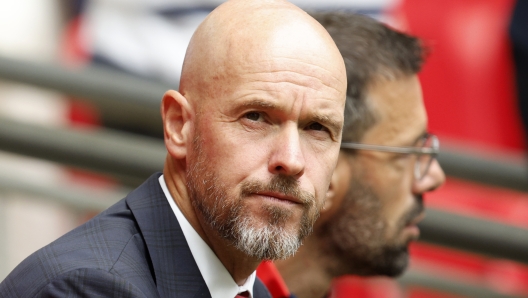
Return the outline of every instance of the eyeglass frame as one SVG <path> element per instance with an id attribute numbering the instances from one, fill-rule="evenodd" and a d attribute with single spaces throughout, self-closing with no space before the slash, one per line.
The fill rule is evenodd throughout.
<path id="1" fill-rule="evenodd" d="M 438 138 L 435 134 L 426 133 L 422 138 L 426 140 L 430 138 L 432 142 L 432 147 L 405 147 L 387 146 L 381 145 L 367 144 L 352 142 L 342 142 L 340 146 L 341 149 L 351 149 L 364 150 L 386 152 L 403 154 L 424 155 L 429 155 L 432 157 L 426 166 L 423 175 L 420 171 L 420 163 L 418 158 L 415 163 L 414 174 L 416 180 L 418 181 L 425 177 L 429 170 L 430 166 L 439 153 L 440 143 Z"/>

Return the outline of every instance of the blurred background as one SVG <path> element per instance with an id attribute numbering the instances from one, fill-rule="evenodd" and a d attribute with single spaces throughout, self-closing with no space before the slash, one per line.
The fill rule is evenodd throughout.
<path id="1" fill-rule="evenodd" d="M 28 255 L 80 224 L 123 197 L 152 173 L 162 169 L 165 155 L 158 105 L 164 92 L 178 87 L 179 75 L 186 47 L 194 30 L 204 17 L 222 1 L 206 0 L 19 0 L 0 2 L 0 281 Z M 515 10 L 517 26 L 511 26 L 516 0 L 293 0 L 295 4 L 308 10 L 343 10 L 368 14 L 397 28 L 423 38 L 431 51 L 420 76 L 430 123 L 430 131 L 438 135 L 442 144 L 439 160 L 448 177 L 444 187 L 426 196 L 427 217 L 421 225 L 421 240 L 411 246 L 411 267 L 400 279 L 344 277 L 334 282 L 334 295 L 345 297 L 528 297 L 528 164 L 526 152 L 526 121 L 528 77 L 527 72 L 528 28 L 523 19 L 528 20 L 528 10 Z"/>

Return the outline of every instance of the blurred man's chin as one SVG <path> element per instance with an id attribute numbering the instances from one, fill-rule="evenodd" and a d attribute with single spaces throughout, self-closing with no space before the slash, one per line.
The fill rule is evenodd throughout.
<path id="1" fill-rule="evenodd" d="M 357 255 L 347 261 L 352 265 L 347 272 L 343 272 L 343 274 L 354 274 L 362 276 L 379 276 L 396 277 L 402 274 L 407 268 L 409 260 L 409 255 L 407 246 L 394 246 L 390 247 L 386 246 L 376 249 L 372 249 L 370 254 L 361 256 Z"/>
<path id="2" fill-rule="evenodd" d="M 409 257 L 408 246 L 407 245 L 403 246 L 386 248 L 384 251 L 384 256 L 380 258 L 381 260 L 376 271 L 379 271 L 375 274 L 384 275 L 390 277 L 396 277 L 400 275 L 405 271 L 408 266 L 409 261 Z"/>

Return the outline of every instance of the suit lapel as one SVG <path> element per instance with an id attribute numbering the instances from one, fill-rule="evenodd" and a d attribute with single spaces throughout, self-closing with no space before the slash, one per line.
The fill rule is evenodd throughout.
<path id="1" fill-rule="evenodd" d="M 257 277 L 254 284 L 253 291 L 254 298 L 271 298 L 271 296 L 267 288 L 266 287 L 258 277 Z"/>
<path id="2" fill-rule="evenodd" d="M 178 222 L 159 184 L 158 178 L 162 173 L 157 173 L 153 175 L 138 188 L 128 195 L 126 201 L 138 224 L 147 246 L 154 270 L 154 277 L 160 297 L 211 297 L 209 291 L 197 266 Z"/>

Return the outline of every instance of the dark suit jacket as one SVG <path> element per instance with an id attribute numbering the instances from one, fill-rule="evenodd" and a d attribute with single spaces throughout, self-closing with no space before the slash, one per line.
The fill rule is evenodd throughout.
<path id="1" fill-rule="evenodd" d="M 11 273 L 0 285 L 0 297 L 135 297 L 211 297 L 207 287 L 195 262 L 179 224 L 159 184 L 158 178 L 161 174 L 157 173 L 132 192 L 127 197 L 81 226 L 75 229 L 31 255 L 15 268 Z M 269 297 L 268 292 L 259 280 L 255 280 L 254 298 Z"/>

